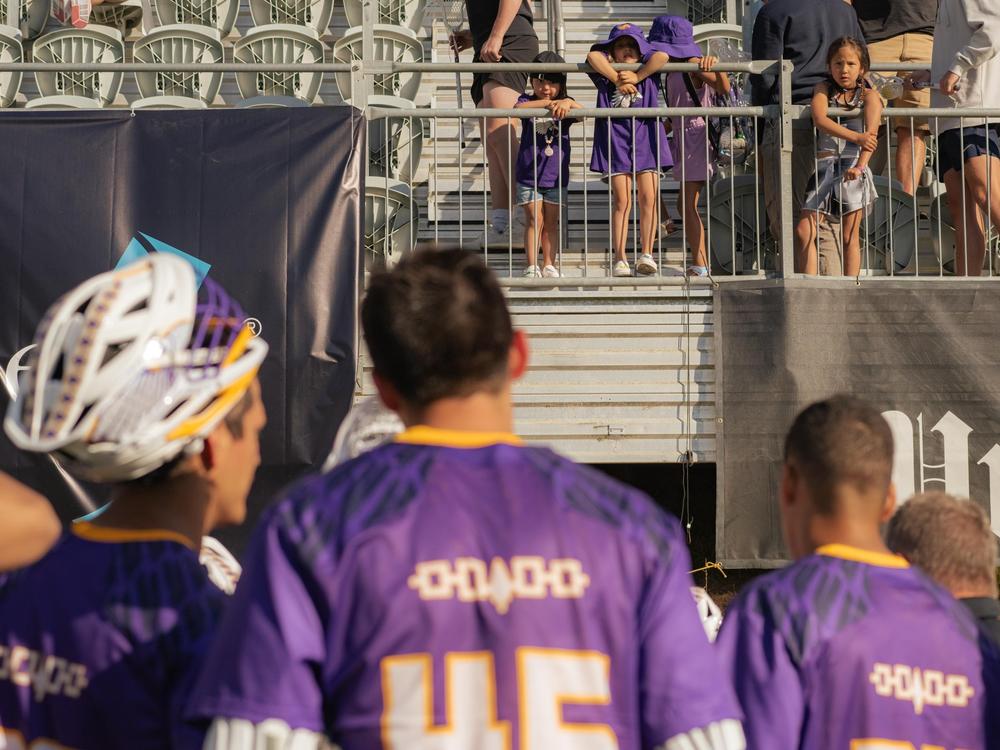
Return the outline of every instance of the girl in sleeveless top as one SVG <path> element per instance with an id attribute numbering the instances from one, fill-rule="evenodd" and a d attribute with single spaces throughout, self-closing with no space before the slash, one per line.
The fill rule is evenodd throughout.
<path id="1" fill-rule="evenodd" d="M 811 105 L 813 121 L 818 131 L 816 142 L 816 171 L 807 186 L 807 194 L 796 229 L 796 272 L 815 275 L 817 271 L 816 230 L 818 214 L 841 219 L 845 275 L 858 276 L 861 267 L 860 230 L 863 212 L 872 206 L 877 195 L 868 163 L 877 145 L 877 131 L 883 110 L 879 94 L 865 84 L 864 78 L 871 65 L 865 44 L 851 37 L 842 37 L 833 42 L 827 53 L 828 80 L 816 85 Z M 831 107 L 862 111 L 859 115 L 836 121 L 827 114 Z"/>

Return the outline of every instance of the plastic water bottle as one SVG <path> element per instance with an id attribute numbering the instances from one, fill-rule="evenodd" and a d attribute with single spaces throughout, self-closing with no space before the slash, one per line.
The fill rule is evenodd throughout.
<path id="1" fill-rule="evenodd" d="M 886 101 L 890 101 L 898 98 L 902 96 L 904 92 L 904 83 L 903 79 L 897 76 L 887 77 L 874 73 L 870 77 L 871 82 L 875 88 Z"/>

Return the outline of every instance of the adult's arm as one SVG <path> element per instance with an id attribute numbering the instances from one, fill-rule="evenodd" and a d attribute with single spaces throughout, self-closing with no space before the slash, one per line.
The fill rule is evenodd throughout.
<path id="1" fill-rule="evenodd" d="M 772 16 L 769 6 L 765 5 L 758 14 L 754 24 L 752 43 L 752 60 L 779 60 L 783 57 L 784 47 L 784 39 L 783 28 Z M 756 106 L 762 106 L 771 104 L 773 99 L 772 94 L 778 82 L 778 73 L 770 72 L 751 77 L 752 91 L 752 103 Z"/>
<path id="2" fill-rule="evenodd" d="M 50 504 L 45 498 L 6 474 L 0 471 L 0 518 L 4 518 L 0 530 L 0 570 L 11 570 L 30 564 L 46 553 L 55 542 L 61 531 L 60 523 Z"/>
<path id="3" fill-rule="evenodd" d="M 1000 53 L 1000 14 L 997 9 L 996 0 L 964 0 L 967 20 L 972 33 L 968 43 L 956 54 L 949 71 L 961 76 L 970 69 L 979 67 Z"/>
<path id="4" fill-rule="evenodd" d="M 490 35 L 480 51 L 480 59 L 485 62 L 499 62 L 501 58 L 501 49 L 503 40 L 521 5 L 521 0 L 500 0 L 498 11 Z"/>

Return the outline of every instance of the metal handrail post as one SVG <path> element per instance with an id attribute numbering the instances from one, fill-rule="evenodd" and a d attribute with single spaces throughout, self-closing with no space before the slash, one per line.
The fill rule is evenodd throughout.
<path id="1" fill-rule="evenodd" d="M 780 95 L 781 99 L 780 118 L 779 189 L 781 205 L 780 252 L 781 259 L 780 272 L 782 277 L 787 278 L 794 275 L 794 252 L 792 170 L 793 137 L 792 133 L 791 98 L 791 74 L 794 66 L 790 61 L 782 60 L 780 64 Z"/>
<path id="2" fill-rule="evenodd" d="M 550 49 L 554 49 L 559 55 L 565 59 L 565 27 L 562 12 L 562 0 L 550 0 L 550 26 L 552 33 L 549 43 Z"/>
<path id="3" fill-rule="evenodd" d="M 362 81 L 361 90 L 351 92 L 355 98 L 353 104 L 360 109 L 366 110 L 369 98 L 374 95 L 374 77 L 369 73 L 375 60 L 374 39 L 374 26 L 376 22 L 376 0 L 362 0 L 362 59 L 359 73 Z"/>

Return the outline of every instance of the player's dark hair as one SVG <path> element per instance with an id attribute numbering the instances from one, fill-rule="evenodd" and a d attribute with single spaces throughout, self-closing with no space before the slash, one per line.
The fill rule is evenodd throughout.
<path id="1" fill-rule="evenodd" d="M 954 593 L 960 591 L 980 591 L 987 596 L 996 596 L 997 541 L 993 534 L 988 517 L 982 508 L 973 501 L 957 498 L 942 492 L 931 492 L 917 495 L 904 504 L 889 521 L 887 532 L 887 544 L 891 550 L 905 557 L 934 580 Z"/>
<path id="2" fill-rule="evenodd" d="M 559 84 L 559 88 L 557 94 L 554 98 L 557 100 L 568 98 L 567 77 L 566 73 L 554 72 L 535 71 L 529 75 L 531 79 L 545 80 Z M 542 51 L 534 58 L 533 62 L 538 63 L 565 63 L 565 59 L 556 53 L 549 51 Z"/>
<path id="3" fill-rule="evenodd" d="M 833 515 L 837 510 L 834 506 L 836 490 L 841 487 L 850 487 L 863 495 L 884 499 L 890 485 L 893 455 L 893 440 L 889 425 L 873 405 L 846 395 L 838 395 L 809 406 L 797 416 L 786 437 L 784 449 L 785 462 L 797 469 L 809 488 L 818 512 Z"/>
<path id="4" fill-rule="evenodd" d="M 504 381 L 513 334 L 512 324 L 503 293 L 495 277 L 478 256 L 462 249 L 423 247 L 405 258 L 393 269 L 372 275 L 361 310 L 365 340 L 376 372 L 390 383 L 404 400 L 416 408 L 423 408 L 442 398 L 466 396 L 478 391 L 498 389 Z"/>
<path id="5" fill-rule="evenodd" d="M 857 54 L 861 63 L 863 75 L 871 70 L 871 61 L 867 46 L 864 42 L 849 36 L 841 36 L 833 41 L 827 51 L 826 60 L 827 68 L 835 56 L 842 48 L 847 47 L 853 49 Z"/>

